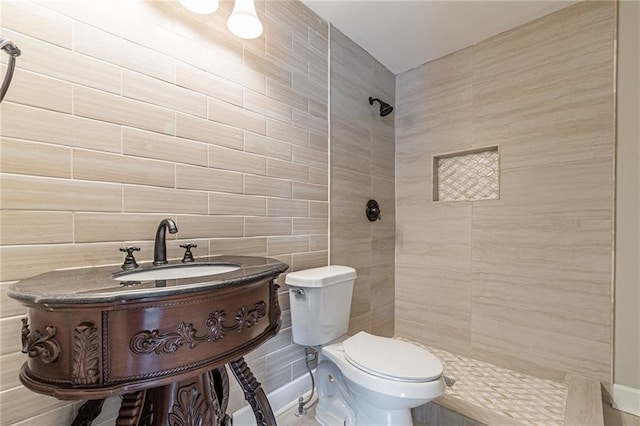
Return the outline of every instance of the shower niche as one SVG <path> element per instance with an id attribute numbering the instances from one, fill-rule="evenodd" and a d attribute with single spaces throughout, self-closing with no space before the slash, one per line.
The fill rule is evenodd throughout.
<path id="1" fill-rule="evenodd" d="M 433 202 L 473 201 L 499 199 L 500 186 L 499 171 L 499 151 L 498 146 L 486 147 L 433 156 Z"/>

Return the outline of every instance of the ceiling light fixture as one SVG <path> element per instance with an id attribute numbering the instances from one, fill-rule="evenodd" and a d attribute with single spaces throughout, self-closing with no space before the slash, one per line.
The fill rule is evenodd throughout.
<path id="1" fill-rule="evenodd" d="M 256 12 L 255 5 L 253 0 L 235 0 L 233 11 L 227 21 L 227 27 L 235 36 L 245 39 L 254 39 L 260 36 L 263 31 L 263 26 L 258 17 Z"/>
<path id="2" fill-rule="evenodd" d="M 179 0 L 180 4 L 190 11 L 199 14 L 209 14 L 213 13 L 218 9 L 219 5 L 219 0 Z"/>

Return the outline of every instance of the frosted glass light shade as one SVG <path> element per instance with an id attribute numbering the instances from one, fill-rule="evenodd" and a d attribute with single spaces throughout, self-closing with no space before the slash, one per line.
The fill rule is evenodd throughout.
<path id="1" fill-rule="evenodd" d="M 239 38 L 248 39 L 254 39 L 260 36 L 263 31 L 263 26 L 258 17 L 256 12 L 255 5 L 253 0 L 235 0 L 234 9 L 227 21 L 227 25 L 230 31 Z"/>
<path id="2" fill-rule="evenodd" d="M 200 14 L 209 14 L 213 13 L 218 9 L 219 5 L 219 0 L 179 0 L 180 4 L 192 12 Z"/>

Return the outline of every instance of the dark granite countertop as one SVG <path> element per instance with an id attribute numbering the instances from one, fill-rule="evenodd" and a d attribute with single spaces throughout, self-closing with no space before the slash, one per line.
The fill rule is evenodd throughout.
<path id="1" fill-rule="evenodd" d="M 251 283 L 261 279 L 276 277 L 288 269 L 288 265 L 275 259 L 249 256 L 216 256 L 212 257 L 197 258 L 195 262 L 187 265 L 229 265 L 238 266 L 237 270 L 213 275 L 157 281 L 121 281 L 114 278 L 125 273 L 117 266 L 94 267 L 53 271 L 20 281 L 10 286 L 7 295 L 24 303 L 54 306 L 62 304 L 72 304 L 111 303 L 120 301 L 142 299 L 153 297 L 177 295 Z M 153 266 L 149 264 L 141 264 L 134 272 L 163 269 L 186 265 L 177 260 L 161 266 Z"/>

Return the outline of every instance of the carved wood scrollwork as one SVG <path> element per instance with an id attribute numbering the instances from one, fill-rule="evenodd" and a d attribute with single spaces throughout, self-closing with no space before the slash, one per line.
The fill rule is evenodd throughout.
<path id="1" fill-rule="evenodd" d="M 73 350 L 72 369 L 72 380 L 75 385 L 88 385 L 100 383 L 100 345 L 98 331 L 97 327 L 91 322 L 83 322 L 76 327 L 74 334 Z"/>
<path id="2" fill-rule="evenodd" d="M 245 328 L 251 328 L 262 318 L 266 315 L 267 305 L 263 300 L 254 305 L 254 309 L 249 310 L 246 306 L 242 306 L 238 311 L 235 317 L 235 323 L 228 325 L 223 324 L 226 318 L 226 313 L 222 310 L 211 313 L 205 323 L 209 330 L 207 334 L 199 336 L 192 323 L 179 322 L 175 332 L 161 333 L 159 329 L 140 331 L 130 341 L 130 350 L 136 354 L 161 353 L 175 353 L 183 344 L 188 344 L 190 348 L 194 348 L 203 341 L 214 342 L 223 338 L 226 333 L 236 330 L 239 334 Z"/>
<path id="3" fill-rule="evenodd" d="M 169 424 L 175 426 L 208 425 L 212 425 L 211 411 L 208 410 L 208 405 L 204 393 L 199 391 L 197 383 L 191 383 L 178 389 L 176 397 L 176 402 L 173 406 L 171 411 L 168 416 Z"/>
<path id="4" fill-rule="evenodd" d="M 42 362 L 49 364 L 54 362 L 60 357 L 61 349 L 59 342 L 54 338 L 56 334 L 57 330 L 55 326 L 46 326 L 44 334 L 38 330 L 31 331 L 29 328 L 28 319 L 23 317 L 22 322 L 22 328 L 21 332 L 22 338 L 22 353 L 26 353 L 29 357 L 34 358 L 39 356 Z"/>

